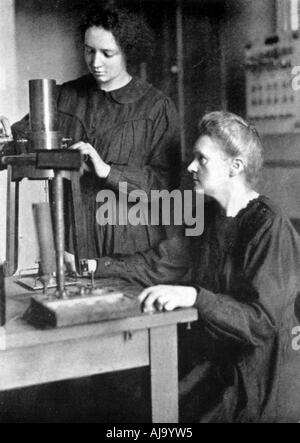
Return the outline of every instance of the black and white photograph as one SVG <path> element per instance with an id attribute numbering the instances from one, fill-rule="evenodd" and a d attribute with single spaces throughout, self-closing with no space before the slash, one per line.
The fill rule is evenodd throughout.
<path id="1" fill-rule="evenodd" d="M 0 0 L 0 423 L 100 423 L 105 440 L 131 439 L 135 440 L 190 439 L 199 431 L 199 424 L 300 423 L 300 0 Z"/>

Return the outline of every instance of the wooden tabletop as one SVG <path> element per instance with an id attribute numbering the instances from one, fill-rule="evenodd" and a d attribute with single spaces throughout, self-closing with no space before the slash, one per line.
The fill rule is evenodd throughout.
<path id="1" fill-rule="evenodd" d="M 137 316 L 119 319 L 103 321 L 95 323 L 43 330 L 38 329 L 30 325 L 22 318 L 29 305 L 32 293 L 17 283 L 18 278 L 14 277 L 6 279 L 5 283 L 7 300 L 7 322 L 5 327 L 0 328 L 0 350 L 37 345 L 97 335 L 108 335 L 122 331 L 132 331 L 140 329 L 159 327 L 159 326 L 180 323 L 185 323 L 197 320 L 198 315 L 196 308 L 181 309 L 170 312 L 159 312 L 152 314 L 141 314 Z M 109 285 L 113 285 L 120 288 L 120 285 L 128 291 L 136 295 L 140 292 L 140 288 L 131 284 L 126 283 L 117 279 L 105 279 L 97 280 Z"/>

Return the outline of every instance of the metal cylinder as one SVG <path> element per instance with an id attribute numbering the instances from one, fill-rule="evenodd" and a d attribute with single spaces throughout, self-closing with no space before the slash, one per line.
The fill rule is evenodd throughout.
<path id="1" fill-rule="evenodd" d="M 57 131 L 57 114 L 56 91 L 56 81 L 52 79 L 34 79 L 29 81 L 29 89 L 30 111 L 30 119 L 31 131 L 36 132 L 41 132 L 39 131 L 48 132 Z"/>
<path id="2" fill-rule="evenodd" d="M 61 145 L 62 138 L 61 133 L 57 131 L 53 132 L 47 131 L 48 132 L 43 132 L 39 131 L 41 132 L 31 132 L 30 136 L 31 146 L 33 150 L 33 152 L 40 149 L 50 150 L 53 149 L 58 149 Z"/>
<path id="3" fill-rule="evenodd" d="M 37 234 L 40 253 L 40 265 L 41 273 L 43 276 L 51 274 L 56 271 L 56 264 L 55 251 L 53 229 L 52 223 L 51 212 L 49 203 L 38 203 L 32 205 L 33 209 L 34 218 Z"/>
<path id="4" fill-rule="evenodd" d="M 64 238 L 65 234 L 64 223 L 64 213 L 63 190 L 63 171 L 56 171 L 54 179 L 54 209 L 56 241 L 56 249 L 57 271 L 56 278 L 57 276 L 57 293 L 58 297 L 62 298 L 66 296 L 65 286 L 64 265 Z"/>

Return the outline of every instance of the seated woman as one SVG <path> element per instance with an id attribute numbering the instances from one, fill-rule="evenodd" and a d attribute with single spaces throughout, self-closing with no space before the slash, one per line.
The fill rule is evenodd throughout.
<path id="1" fill-rule="evenodd" d="M 197 238 L 175 238 L 162 242 L 157 249 L 121 259 L 102 258 L 97 261 L 97 275 L 103 277 L 117 275 L 138 282 L 147 287 L 139 296 L 145 312 L 195 306 L 199 313 L 199 320 L 194 332 L 198 349 L 199 361 L 205 369 L 198 384 L 198 399 L 195 404 L 200 422 L 271 422 L 300 420 L 300 390 L 292 374 L 297 375 L 296 352 L 291 349 L 292 329 L 298 323 L 293 310 L 299 287 L 300 242 L 296 232 L 290 223 L 271 200 L 257 193 L 253 187 L 263 162 L 261 143 L 256 130 L 239 117 L 230 113 L 214 112 L 204 116 L 199 127 L 199 136 L 194 149 L 194 159 L 188 169 L 193 175 L 196 190 L 200 188 L 209 198 L 204 209 L 204 233 Z M 189 353 L 187 348 L 183 356 L 179 355 L 179 360 Z M 298 416 L 292 411 L 293 405 L 298 411 Z"/>

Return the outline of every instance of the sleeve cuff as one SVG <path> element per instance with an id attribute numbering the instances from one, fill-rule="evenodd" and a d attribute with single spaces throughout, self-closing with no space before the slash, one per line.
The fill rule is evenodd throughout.
<path id="1" fill-rule="evenodd" d="M 199 313 L 199 315 L 204 316 L 207 318 L 211 316 L 214 312 L 216 307 L 217 296 L 213 292 L 209 291 L 198 285 L 193 285 L 197 291 L 197 295 L 196 300 L 194 306 L 198 309 Z"/>
<path id="2" fill-rule="evenodd" d="M 121 180 L 122 174 L 123 173 L 122 169 L 117 167 L 113 165 L 110 165 L 111 168 L 109 173 L 106 179 L 105 180 L 105 184 L 114 189 L 118 187 Z"/>

